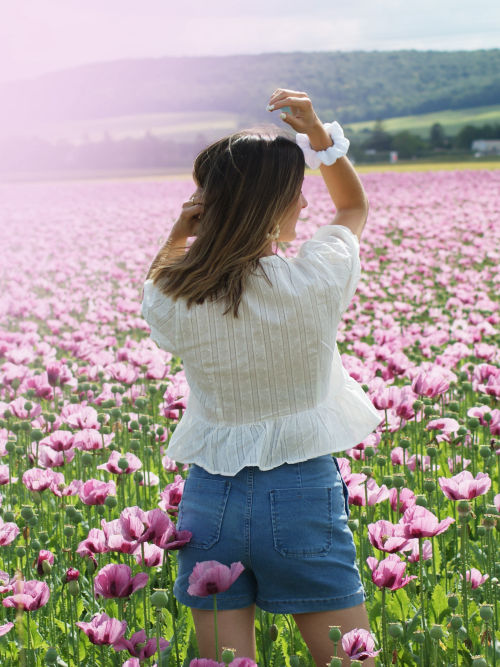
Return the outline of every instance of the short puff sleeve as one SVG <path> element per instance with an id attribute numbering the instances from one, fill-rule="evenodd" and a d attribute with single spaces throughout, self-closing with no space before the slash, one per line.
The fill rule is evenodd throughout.
<path id="1" fill-rule="evenodd" d="M 142 316 L 146 321 L 150 327 L 151 331 L 150 337 L 160 348 L 173 354 L 176 346 L 175 319 L 175 303 L 169 297 L 165 295 L 156 287 L 151 279 L 145 280 L 141 310 Z"/>
<path id="2" fill-rule="evenodd" d="M 353 298 L 360 278 L 361 268 L 359 253 L 359 241 L 357 237 L 350 229 L 343 225 L 324 225 L 317 230 L 312 237 L 301 245 L 297 258 L 306 260 L 331 286 L 338 301 L 340 314 L 344 313 Z"/>

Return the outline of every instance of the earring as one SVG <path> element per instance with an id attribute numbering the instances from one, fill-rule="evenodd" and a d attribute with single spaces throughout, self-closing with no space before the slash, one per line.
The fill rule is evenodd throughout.
<path id="1" fill-rule="evenodd" d="M 272 234 L 270 233 L 267 234 L 266 238 L 271 238 L 272 240 L 276 240 L 279 238 L 280 232 L 280 228 L 278 224 Z"/>

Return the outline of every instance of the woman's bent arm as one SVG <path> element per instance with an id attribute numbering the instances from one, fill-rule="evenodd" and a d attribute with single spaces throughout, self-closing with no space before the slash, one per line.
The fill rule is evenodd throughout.
<path id="1" fill-rule="evenodd" d="M 332 200 L 335 205 L 337 212 L 332 224 L 341 224 L 349 228 L 360 239 L 365 225 L 368 213 L 368 201 L 362 184 L 354 168 L 346 157 L 339 157 L 335 163 L 329 166 L 321 164 L 320 169 L 323 178 Z M 324 150 L 334 143 L 320 122 L 318 125 L 307 132 L 312 149 L 318 151 Z"/>

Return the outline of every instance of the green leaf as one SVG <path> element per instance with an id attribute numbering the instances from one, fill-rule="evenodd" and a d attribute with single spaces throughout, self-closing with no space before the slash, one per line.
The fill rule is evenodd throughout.
<path id="1" fill-rule="evenodd" d="M 406 619 L 410 610 L 410 601 L 404 588 L 401 588 L 386 595 L 386 609 L 390 617 L 398 621 L 402 619 Z"/>
<path id="2" fill-rule="evenodd" d="M 438 623 L 439 621 L 438 619 L 442 612 L 448 609 L 447 598 L 445 591 L 441 584 L 437 584 L 434 588 L 431 598 L 431 607 L 433 611 L 435 622 Z"/>

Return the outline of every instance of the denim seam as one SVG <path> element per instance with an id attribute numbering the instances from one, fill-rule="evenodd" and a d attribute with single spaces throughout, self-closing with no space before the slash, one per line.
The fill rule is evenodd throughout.
<path id="1" fill-rule="evenodd" d="M 331 600 L 338 600 L 345 599 L 356 596 L 363 595 L 366 593 L 363 588 L 359 590 L 350 594 L 332 597 L 332 596 L 327 597 L 323 598 L 301 598 L 279 599 L 266 599 L 259 596 L 256 600 L 257 605 L 260 602 L 272 604 L 287 603 L 301 603 L 305 604 L 313 602 L 323 602 Z"/>
<path id="2" fill-rule="evenodd" d="M 247 494 L 245 506 L 245 515 L 244 519 L 245 525 L 245 554 L 250 566 L 252 565 L 251 558 L 251 529 L 252 507 L 254 484 L 254 473 L 253 469 L 249 468 L 247 474 Z"/>

